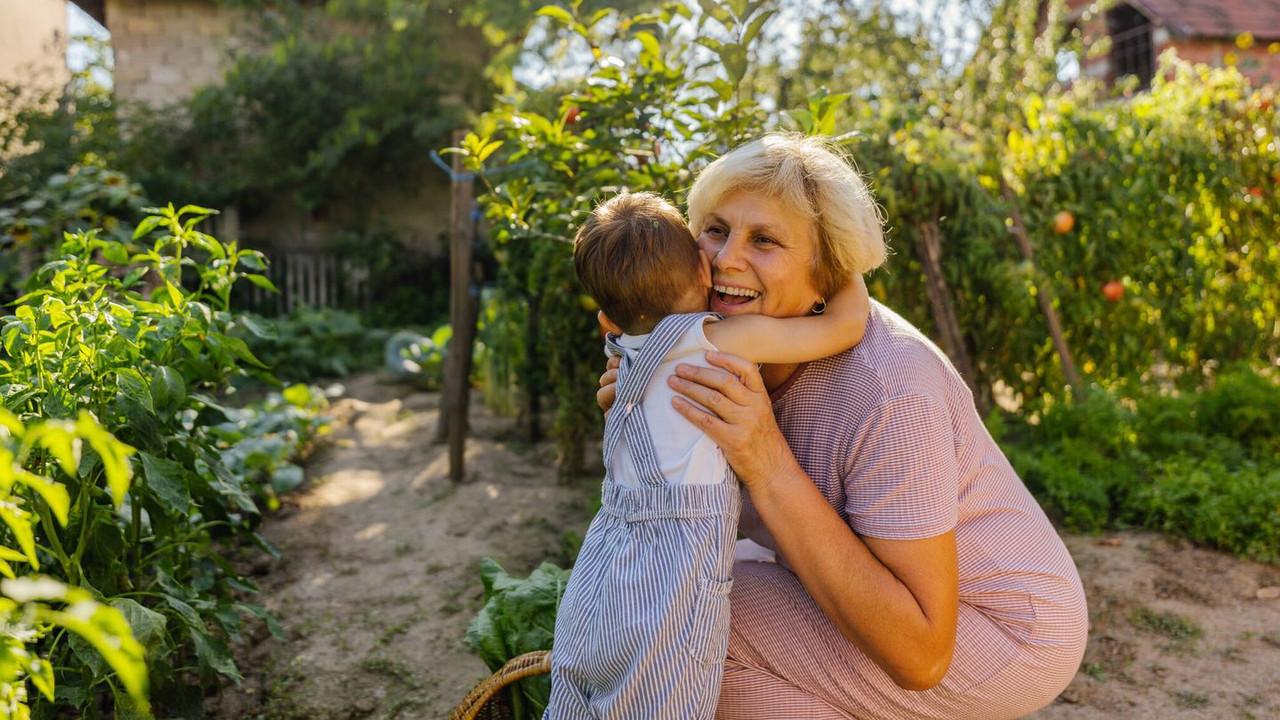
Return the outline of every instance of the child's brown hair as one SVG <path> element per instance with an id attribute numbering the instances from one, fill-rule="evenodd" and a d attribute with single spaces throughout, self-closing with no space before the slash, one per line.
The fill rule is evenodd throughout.
<path id="1" fill-rule="evenodd" d="M 597 206 L 579 230 L 574 242 L 574 261 L 577 274 L 587 291 L 609 318 L 630 335 L 650 332 L 661 318 L 674 313 L 699 279 L 700 258 L 697 244 L 679 211 L 667 201 L 652 192 L 621 194 Z"/>

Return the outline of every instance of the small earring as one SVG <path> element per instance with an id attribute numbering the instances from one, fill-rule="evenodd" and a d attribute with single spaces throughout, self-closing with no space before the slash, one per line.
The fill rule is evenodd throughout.
<path id="1" fill-rule="evenodd" d="M 827 305 L 825 298 L 821 298 L 812 308 L 811 312 L 816 315 L 820 315 L 824 313 Z"/>

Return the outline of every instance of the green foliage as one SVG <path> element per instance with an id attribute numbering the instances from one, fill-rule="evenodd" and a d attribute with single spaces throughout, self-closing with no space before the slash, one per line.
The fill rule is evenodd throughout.
<path id="1" fill-rule="evenodd" d="M 1280 469 L 1275 466 L 1277 439 L 1276 413 L 1280 411 L 1280 383 L 1274 375 L 1239 367 L 1218 375 L 1211 386 L 1198 392 L 1167 394 L 1144 388 L 1121 395 L 1096 389 L 1083 398 L 1050 404 L 1038 415 L 1038 424 L 1022 426 L 1015 432 L 1004 426 L 1008 456 L 1041 504 L 1071 531 L 1097 531 L 1110 527 L 1142 526 L 1160 530 L 1254 559 L 1280 563 Z"/>
<path id="2" fill-rule="evenodd" d="M 278 318 L 269 318 L 248 314 L 242 315 L 235 334 L 244 341 L 251 352 L 271 370 L 272 375 L 286 382 L 309 382 L 321 378 L 341 377 L 376 368 L 382 357 L 382 344 L 387 332 L 367 327 L 359 314 L 338 309 L 301 306 Z"/>
<path id="3" fill-rule="evenodd" d="M 1023 209 L 1039 265 L 1059 293 L 1058 308 L 1068 343 L 1086 375 L 1102 383 L 1143 375 L 1154 365 L 1167 363 L 1196 382 L 1207 362 L 1264 361 L 1280 356 L 1276 319 L 1280 314 L 1280 286 L 1265 279 L 1280 276 L 1280 249 L 1271 241 L 1280 218 L 1280 143 L 1280 116 L 1270 107 L 1275 89 L 1253 90 L 1236 70 L 1194 67 L 1166 55 L 1150 91 L 1123 102 L 1090 107 L 1065 99 L 1025 98 L 1024 105 L 1028 126 L 1009 135 L 1007 161 L 1024 197 L 1037 199 Z M 1013 377 L 1045 363 L 1045 356 L 1024 335 L 1002 376 Z M 1053 216 L 1063 210 L 1074 213 L 1076 228 L 1064 235 L 1052 232 Z M 1099 291 L 1108 280 L 1123 284 L 1123 297 L 1112 302 Z"/>
<path id="4" fill-rule="evenodd" d="M 270 547 L 254 532 L 261 515 L 254 498 L 272 494 L 269 483 L 290 480 L 285 451 L 239 445 L 282 437 L 301 446 L 317 431 L 313 421 L 275 407 L 254 419 L 223 407 L 215 397 L 234 378 L 262 365 L 235 333 L 241 324 L 251 333 L 261 329 L 227 310 L 231 288 L 241 279 L 267 286 L 261 254 L 205 235 L 197 227 L 212 211 L 193 207 L 151 209 L 126 241 L 105 238 L 96 230 L 66 234 L 60 254 L 35 272 L 32 291 L 18 300 L 12 314 L 0 319 L 0 393 L 6 413 L 28 426 L 26 446 L 10 455 L 22 501 L 3 504 L 5 561 L 21 561 L 78 590 L 66 597 L 77 604 L 80 591 L 120 611 L 145 651 L 150 700 L 167 714 L 183 714 L 203 696 L 201 688 L 189 685 L 193 673 L 207 686 L 216 675 L 239 677 L 225 638 L 237 638 L 243 613 L 266 617 L 265 611 L 242 600 L 253 589 L 218 548 L 247 543 Z M 24 637 L 25 651 L 50 662 L 57 693 L 32 698 L 33 710 L 45 718 L 62 709 L 96 708 L 110 694 L 119 713 L 146 714 L 141 688 L 93 638 L 40 634 Z M 313 407 L 316 401 L 304 390 L 290 388 L 283 398 L 292 408 Z"/>
<path id="5" fill-rule="evenodd" d="M 465 640 L 482 658 L 491 671 L 497 671 L 512 658 L 528 652 L 551 649 L 556 613 L 570 573 L 550 563 L 544 563 L 524 579 L 512 577 L 494 560 L 485 557 L 480 566 L 485 605 L 470 623 Z M 544 675 L 520 681 L 512 696 L 517 718 L 539 718 L 545 709 L 550 693 L 550 679 Z"/>
<path id="6" fill-rule="evenodd" d="M 600 344 L 593 306 L 575 279 L 569 243 L 579 224 L 600 198 L 624 189 L 653 191 L 674 199 L 691 181 L 690 169 L 760 131 L 765 117 L 745 85 L 746 51 L 772 13 L 758 3 L 705 3 L 696 19 L 684 4 L 672 3 L 656 12 L 627 16 L 606 9 L 589 15 L 580 9 L 543 8 L 555 31 L 593 58 L 588 74 L 570 86 L 545 91 L 523 90 L 502 98 L 457 149 L 486 182 L 487 192 L 480 198 L 490 222 L 493 251 L 499 267 L 498 292 L 487 312 L 495 313 L 490 326 L 510 333 L 501 340 L 488 333 L 486 343 L 523 351 L 504 371 L 513 372 L 524 392 L 523 414 L 536 438 L 541 396 L 551 393 L 557 401 L 554 427 L 562 475 L 580 473 L 586 439 L 597 431 L 599 420 L 591 384 L 582 381 L 600 373 Z M 710 51 L 715 59 L 707 64 L 696 59 Z M 684 37 L 697 36 L 697 52 Z M 695 71 L 706 80 L 689 82 Z"/>
<path id="7" fill-rule="evenodd" d="M 43 185 L 31 191 L 13 190 L 8 198 L 9 206 L 0 208 L 0 285 L 0 296 L 13 297 L 34 268 L 42 264 L 59 251 L 64 233 L 100 228 L 103 235 L 119 242 L 129 241 L 130 230 L 142 216 L 146 201 L 139 186 L 120 173 L 93 165 L 71 167 L 70 171 L 51 174 Z"/>

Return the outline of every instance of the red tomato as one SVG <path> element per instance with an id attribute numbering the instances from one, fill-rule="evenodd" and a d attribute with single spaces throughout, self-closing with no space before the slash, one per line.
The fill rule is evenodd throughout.
<path id="1" fill-rule="evenodd" d="M 570 106 L 566 112 L 565 119 L 565 125 L 576 123 L 578 121 L 580 113 L 580 108 L 576 106 Z"/>
<path id="2" fill-rule="evenodd" d="M 1124 291 L 1124 287 L 1121 282 L 1113 280 L 1103 285 L 1102 292 L 1103 296 L 1108 300 L 1112 302 L 1118 301 L 1123 295 Z"/>

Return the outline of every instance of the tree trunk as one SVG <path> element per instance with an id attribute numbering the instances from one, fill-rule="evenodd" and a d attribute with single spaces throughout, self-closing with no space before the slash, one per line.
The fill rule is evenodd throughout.
<path id="1" fill-rule="evenodd" d="M 952 296 L 944 276 L 942 263 L 941 232 L 935 219 L 917 223 L 916 251 L 924 270 L 927 290 L 939 344 L 950 359 L 971 391 L 976 407 L 981 415 L 985 416 L 989 410 L 988 393 L 981 391 L 971 358 L 968 352 L 962 331 L 955 314 Z"/>
<path id="2" fill-rule="evenodd" d="M 442 409 L 437 432 L 437 441 L 443 436 L 448 440 L 450 477 L 455 482 L 463 481 L 465 474 L 464 460 L 470 397 L 470 373 L 475 333 L 476 310 L 472 307 L 476 302 L 471 293 L 472 262 L 474 187 L 473 176 L 465 172 L 460 155 L 455 155 L 453 162 L 450 253 L 450 321 L 453 332 L 446 351 Z M 464 134 L 460 131 L 455 133 L 454 142 L 460 143 Z"/>
<path id="3" fill-rule="evenodd" d="M 1082 392 L 1084 387 L 1065 339 L 1053 302 L 1055 295 L 1051 286 L 1047 279 L 1037 279 L 1036 284 L 1036 297 L 1061 364 L 1065 379 L 1077 393 Z M 1035 269 L 1034 255 L 1025 226 L 1021 216 L 1016 195 L 1001 172 L 999 178 L 1001 192 L 1009 207 L 1013 224 L 1012 231 L 1022 256 Z M 1037 270 L 1036 277 L 1040 276 Z"/>

